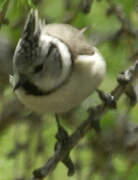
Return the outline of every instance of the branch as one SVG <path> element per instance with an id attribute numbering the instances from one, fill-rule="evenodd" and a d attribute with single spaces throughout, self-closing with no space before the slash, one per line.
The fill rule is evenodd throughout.
<path id="1" fill-rule="evenodd" d="M 106 112 L 111 108 L 110 105 L 110 104 L 103 102 L 103 103 L 95 107 L 97 108 L 93 109 L 90 109 L 89 112 L 90 113 L 88 119 L 83 122 L 68 138 L 68 140 L 64 146 L 58 146 L 58 147 L 55 151 L 54 155 L 50 158 L 49 159 L 44 166 L 38 169 L 33 172 L 33 176 L 32 180 L 41 180 L 45 177 L 49 175 L 49 173 L 53 171 L 56 167 L 59 162 L 64 160 L 65 157 L 68 156 L 68 155 L 75 145 L 86 135 L 88 131 L 92 129 L 92 128 L 95 129 L 95 124 L 97 124 L 100 120 L 105 112 Z M 120 74 L 117 80 L 118 82 L 118 84 L 115 89 L 111 92 L 111 96 L 113 96 L 115 101 L 117 102 L 120 98 L 123 93 L 126 93 L 127 89 L 131 86 L 132 86 L 133 80 L 134 82 L 137 77 L 138 79 L 138 59 L 133 66 L 130 66 L 130 68 L 124 72 Z"/>
<path id="2" fill-rule="evenodd" d="M 93 0 L 79 0 L 76 9 L 75 7 L 75 11 L 74 8 L 72 12 L 71 9 L 71 4 L 69 0 L 66 0 L 64 3 L 65 10 L 65 14 L 63 19 L 63 23 L 71 23 L 78 14 L 82 12 L 84 14 L 88 14 L 90 11 L 92 6 Z"/>
<path id="3" fill-rule="evenodd" d="M 8 8 L 9 2 L 9 0 L 7 0 L 4 4 L 4 5 L 1 12 L 0 13 L 0 28 L 1 26 L 1 25 L 6 23 L 7 25 L 7 20 L 5 18 L 6 13 Z"/>
<path id="4" fill-rule="evenodd" d="M 132 28 L 130 22 L 127 17 L 126 17 L 124 12 L 121 6 L 116 5 L 112 0 L 108 0 L 109 8 L 107 11 L 107 15 L 109 16 L 113 14 L 117 17 L 118 21 L 121 23 L 121 27 L 116 34 L 115 38 L 118 37 L 118 38 L 123 34 L 124 34 L 128 35 L 134 39 L 135 39 L 136 34 L 135 33 Z"/>

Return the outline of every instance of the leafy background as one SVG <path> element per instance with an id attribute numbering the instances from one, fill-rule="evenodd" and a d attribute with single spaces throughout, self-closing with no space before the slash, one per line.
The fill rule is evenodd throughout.
<path id="1" fill-rule="evenodd" d="M 8 75 L 13 72 L 11 67 L 13 51 L 21 34 L 27 14 L 30 8 L 37 8 L 41 17 L 45 19 L 49 23 L 55 23 L 67 22 L 78 28 L 89 27 L 86 36 L 92 44 L 96 45 L 104 57 L 107 64 L 107 71 L 105 79 L 100 88 L 109 93 L 117 84 L 116 78 L 119 73 L 127 68 L 138 56 L 138 50 L 137 39 L 127 33 L 117 36 L 116 33 L 121 28 L 123 23 L 118 18 L 117 13 L 112 13 L 111 4 L 114 3 L 115 7 L 120 8 L 122 15 L 127 21 L 131 29 L 137 33 L 138 9 L 138 4 L 136 0 L 118 0 L 114 1 L 96 0 L 91 2 L 88 0 L 41 0 L 42 1 L 34 0 L 0 0 L 0 55 L 0 76 L 0 163 L 0 180 L 28 180 L 33 170 L 41 166 L 52 154 L 54 150 L 55 136 L 57 129 L 53 115 L 43 116 L 32 115 L 30 111 L 18 104 L 11 86 L 8 81 Z M 138 114 L 138 104 L 133 107 L 128 106 L 128 100 L 124 97 L 120 99 L 117 110 L 112 110 L 105 114 L 101 121 L 102 136 L 96 134 L 94 130 L 88 133 L 88 134 L 71 153 L 72 158 L 75 163 L 77 170 L 76 174 L 72 177 L 67 177 L 67 170 L 61 162 L 54 172 L 47 179 L 53 180 L 55 179 L 88 180 L 86 179 L 99 180 L 105 179 L 108 180 L 137 180 L 138 176 L 137 145 L 138 139 L 137 133 L 133 133 L 130 138 L 127 133 L 123 134 L 124 127 L 128 126 L 128 129 L 137 128 Z M 99 103 L 100 101 L 96 93 L 85 103 L 81 109 L 77 111 L 78 115 L 75 114 L 77 119 L 85 119 L 86 117 L 86 107 Z M 68 122 L 63 121 L 65 128 L 71 133 L 79 123 L 79 120 Z M 7 2 L 7 5 L 5 18 L 1 21 L 4 7 Z M 114 137 L 119 140 L 114 142 L 116 146 L 110 146 L 113 142 Z M 129 148 L 124 145 L 126 141 L 130 146 Z M 17 111 L 13 108 L 17 107 Z M 88 8 L 86 5 L 89 3 Z"/>

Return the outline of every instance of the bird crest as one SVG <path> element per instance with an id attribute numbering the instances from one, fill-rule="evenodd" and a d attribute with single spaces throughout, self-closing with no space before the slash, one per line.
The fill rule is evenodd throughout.
<path id="1" fill-rule="evenodd" d="M 28 15 L 24 28 L 22 35 L 20 39 L 19 46 L 19 54 L 25 56 L 25 57 L 24 61 L 29 60 L 31 62 L 34 58 L 39 56 L 39 42 L 40 35 L 43 29 L 44 29 L 45 21 L 40 19 L 39 20 L 38 12 L 37 10 L 31 9 Z M 23 60 L 22 61 L 23 63 Z"/>

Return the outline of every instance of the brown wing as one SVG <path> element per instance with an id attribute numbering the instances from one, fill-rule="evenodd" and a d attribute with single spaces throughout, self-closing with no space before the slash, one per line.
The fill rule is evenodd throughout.
<path id="1" fill-rule="evenodd" d="M 84 31 L 83 30 L 79 30 L 75 28 L 68 24 L 47 24 L 46 27 L 46 33 L 50 35 L 54 36 L 64 42 L 68 45 L 70 50 L 72 53 L 73 57 L 76 57 L 77 55 L 84 54 L 93 54 L 94 52 L 92 46 L 85 38 L 83 34 Z"/>

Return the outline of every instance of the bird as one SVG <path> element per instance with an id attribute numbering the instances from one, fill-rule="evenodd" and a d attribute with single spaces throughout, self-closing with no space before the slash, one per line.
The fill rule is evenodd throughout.
<path id="1" fill-rule="evenodd" d="M 44 20 L 40 19 L 38 14 L 38 10 L 31 9 L 29 13 L 21 36 L 17 44 L 13 57 L 13 73 L 10 77 L 10 82 L 12 85 L 15 93 L 20 101 L 27 107 L 33 111 L 40 113 L 53 113 L 60 114 L 68 112 L 78 106 L 95 91 L 103 80 L 106 72 L 106 64 L 104 58 L 96 47 L 92 46 L 90 42 L 85 38 L 84 33 L 87 28 L 78 29 L 68 24 L 55 24 L 57 23 L 46 24 Z"/>

